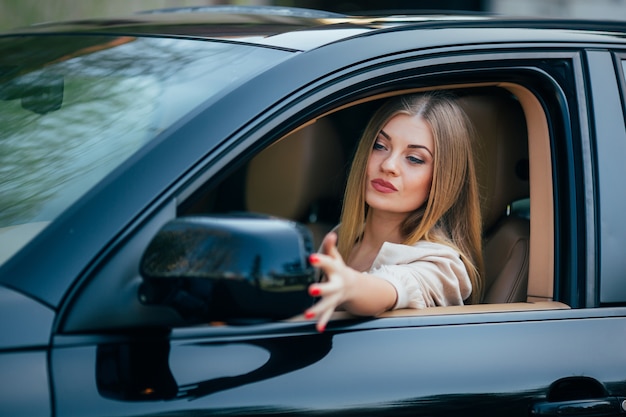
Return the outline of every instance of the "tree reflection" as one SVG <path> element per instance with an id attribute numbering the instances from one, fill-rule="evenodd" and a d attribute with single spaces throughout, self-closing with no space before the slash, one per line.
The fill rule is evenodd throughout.
<path id="1" fill-rule="evenodd" d="M 149 276 L 182 276 L 205 277 L 223 277 L 230 268 L 233 274 L 241 274 L 241 271 L 233 269 L 238 265 L 232 258 L 237 249 L 232 246 L 237 242 L 232 242 L 228 233 L 222 231 L 210 230 L 188 227 L 182 226 L 171 230 L 167 230 L 157 234 L 151 243 L 142 262 L 142 271 Z"/>
<path id="2" fill-rule="evenodd" d="M 278 51 L 258 50 L 247 46 L 173 39 L 119 37 L 51 36 L 47 37 L 21 37 L 3 40 L 0 44 L 0 176 L 0 227 L 42 220 L 51 220 L 144 144 L 209 97 L 259 68 L 276 61 Z M 19 92 L 35 80 L 52 76 L 63 79 L 63 101 L 60 109 L 39 114 L 27 109 Z"/>

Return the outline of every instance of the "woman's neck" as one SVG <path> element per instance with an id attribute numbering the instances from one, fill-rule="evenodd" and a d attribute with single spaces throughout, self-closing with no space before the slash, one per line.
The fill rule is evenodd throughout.
<path id="1" fill-rule="evenodd" d="M 353 249 L 348 259 L 348 265 L 357 270 L 362 271 L 368 271 L 384 242 L 400 243 L 404 240 L 400 232 L 400 227 L 405 216 L 390 215 L 386 213 L 382 215 L 374 211 L 370 210 L 367 216 L 363 233 L 360 240 Z"/>
<path id="2" fill-rule="evenodd" d="M 405 240 L 401 232 L 401 226 L 406 217 L 405 214 L 397 213 L 380 213 L 375 210 L 369 210 L 365 223 L 364 231 L 362 239 L 378 245 L 380 247 L 384 242 L 401 243 Z"/>

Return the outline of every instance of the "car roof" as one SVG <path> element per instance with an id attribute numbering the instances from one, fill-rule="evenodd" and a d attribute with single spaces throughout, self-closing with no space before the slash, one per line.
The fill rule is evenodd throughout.
<path id="1" fill-rule="evenodd" d="M 396 11 L 390 10 L 357 15 L 349 15 L 310 9 L 274 6 L 199 6 L 150 10 L 119 18 L 105 18 L 43 23 L 16 29 L 3 34 L 55 34 L 67 33 L 166 36 L 234 41 L 292 50 L 304 51 L 355 36 L 367 36 L 373 32 L 401 30 L 411 28 L 435 29 L 440 28 L 500 28 L 554 29 L 580 33 L 626 34 L 626 28 L 623 21 L 516 17 L 510 17 L 476 12 Z"/>

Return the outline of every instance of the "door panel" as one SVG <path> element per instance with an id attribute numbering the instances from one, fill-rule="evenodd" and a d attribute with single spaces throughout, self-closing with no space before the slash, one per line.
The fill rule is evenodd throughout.
<path id="1" fill-rule="evenodd" d="M 612 55 L 607 51 L 592 50 L 586 52 L 589 65 L 590 98 L 592 105 L 592 117 L 594 130 L 597 165 L 597 197 L 594 201 L 598 208 L 598 227 L 600 234 L 600 289 L 595 291 L 594 302 L 607 303 L 626 303 L 626 285 L 624 285 L 624 271 L 626 267 L 626 259 L 623 255 L 623 246 L 626 241 L 626 224 L 623 220 L 623 208 L 626 203 L 625 193 L 612 191 L 622 187 L 619 183 L 624 174 L 623 158 L 626 153 L 626 133 L 621 94 L 617 88 L 618 82 Z M 596 284 L 592 280 L 589 285 Z"/>
<path id="2" fill-rule="evenodd" d="M 4 352 L 0 357 L 0 373 L 3 381 L 0 387 L 0 408 L 3 416 L 50 416 L 50 405 L 49 384 L 47 372 L 47 351 L 43 349 L 34 349 L 30 351 L 14 352 Z"/>
<path id="3" fill-rule="evenodd" d="M 288 323 L 240 327 L 232 331 L 212 328 L 176 331 L 170 334 L 148 337 L 101 338 L 96 345 L 87 338 L 59 338 L 52 358 L 58 415 L 119 416 L 167 414 L 194 410 L 198 415 L 221 413 L 230 415 L 315 414 L 328 412 L 337 415 L 411 415 L 418 412 L 439 415 L 460 411 L 488 415 L 526 416 L 534 404 L 547 402 L 550 385 L 565 378 L 584 377 L 597 383 L 600 391 L 575 390 L 571 400 L 585 400 L 600 395 L 613 398 L 626 397 L 626 322 L 623 310 L 594 310 L 596 317 L 582 317 L 582 311 L 541 312 L 528 318 L 526 313 L 484 314 L 480 323 L 464 324 L 471 317 L 460 315 L 443 325 L 435 325 L 437 318 L 417 317 L 384 319 L 333 323 L 324 334 L 316 334 L 312 325 Z"/>

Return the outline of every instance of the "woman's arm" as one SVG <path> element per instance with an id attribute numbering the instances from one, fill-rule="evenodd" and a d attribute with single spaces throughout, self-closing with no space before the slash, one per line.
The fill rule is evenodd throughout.
<path id="1" fill-rule="evenodd" d="M 313 296 L 322 297 L 317 303 L 305 312 L 305 317 L 310 319 L 317 316 L 317 328 L 320 332 L 324 330 L 327 323 L 336 308 L 340 307 L 355 315 L 371 316 L 392 309 L 396 302 L 397 294 L 394 286 L 389 282 L 366 273 L 359 272 L 346 265 L 336 247 L 337 235 L 331 232 L 324 239 L 322 246 L 322 253 L 311 255 L 310 260 L 311 264 L 323 270 L 327 278 L 325 282 L 313 284 L 309 287 L 309 293 Z"/>

